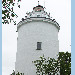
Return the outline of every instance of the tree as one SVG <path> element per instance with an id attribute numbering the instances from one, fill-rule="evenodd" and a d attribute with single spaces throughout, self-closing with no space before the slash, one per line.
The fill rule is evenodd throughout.
<path id="1" fill-rule="evenodd" d="M 12 20 L 15 26 L 16 24 L 16 20 L 15 22 L 14 17 L 16 17 L 17 19 L 18 15 L 14 12 L 13 7 L 14 7 L 16 3 L 15 4 L 15 0 L 14 1 L 12 0 L 2 0 L 2 22 L 3 24 L 7 24 L 11 23 Z M 20 1 L 22 0 L 18 0 L 18 4 Z M 17 6 L 20 8 L 20 5 Z"/>
<path id="2" fill-rule="evenodd" d="M 60 75 L 70 75 L 71 73 L 71 53 L 65 52 L 59 52 L 58 57 L 57 59 L 51 58 L 50 57 L 46 58 L 45 59 L 44 55 L 39 58 L 41 59 L 33 61 L 32 61 L 34 64 L 36 68 L 36 74 L 39 75 L 59 75 L 60 72 Z M 24 75 L 24 73 L 19 73 L 19 72 L 15 75 Z M 12 71 L 14 72 L 10 75 L 14 75 L 15 73 L 15 71 Z"/>
<path id="3" fill-rule="evenodd" d="M 67 53 L 63 52 L 59 52 L 58 61 L 60 64 L 60 75 L 70 75 L 71 73 L 71 53 L 65 52 Z"/>
<path id="4" fill-rule="evenodd" d="M 59 70 L 58 66 L 59 67 L 58 61 L 53 58 L 49 58 L 49 57 L 46 59 L 43 54 L 43 57 L 40 57 L 40 60 L 33 61 L 34 65 L 35 63 L 36 69 L 36 74 L 39 75 L 53 75 L 57 74 L 58 75 L 59 73 L 58 74 Z"/>
<path id="5" fill-rule="evenodd" d="M 14 69 L 12 74 L 9 75 L 25 75 L 24 74 L 24 73 L 17 72 L 17 74 L 15 74 L 15 73 Z"/>
<path id="6" fill-rule="evenodd" d="M 33 62 L 36 67 L 36 74 L 39 75 L 59 75 L 60 72 L 60 75 L 70 75 L 71 73 L 71 53 L 65 52 L 67 53 L 63 52 L 59 52 L 58 57 L 57 59 L 47 57 L 49 58 L 47 60 L 44 56 L 40 57 L 40 60 L 37 60 L 33 61 Z"/>

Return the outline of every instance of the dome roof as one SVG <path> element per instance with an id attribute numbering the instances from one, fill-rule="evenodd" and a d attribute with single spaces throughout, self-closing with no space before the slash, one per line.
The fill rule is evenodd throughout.
<path id="1" fill-rule="evenodd" d="M 33 10 L 38 7 L 44 8 L 42 7 L 44 6 L 39 5 L 35 7 L 34 6 Z"/>

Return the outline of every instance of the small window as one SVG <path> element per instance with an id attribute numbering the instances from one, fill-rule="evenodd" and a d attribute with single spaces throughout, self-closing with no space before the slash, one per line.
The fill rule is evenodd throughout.
<path id="1" fill-rule="evenodd" d="M 40 15 L 37 15 L 37 17 L 40 17 Z"/>
<path id="2" fill-rule="evenodd" d="M 37 42 L 37 50 L 41 50 L 41 43 L 43 42 Z"/>

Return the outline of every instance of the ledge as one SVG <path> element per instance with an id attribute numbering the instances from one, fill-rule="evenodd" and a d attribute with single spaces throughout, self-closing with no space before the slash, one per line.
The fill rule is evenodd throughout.
<path id="1" fill-rule="evenodd" d="M 37 21 L 46 22 L 53 24 L 58 28 L 58 32 L 60 29 L 60 28 L 59 24 L 55 21 L 52 20 L 52 19 L 44 17 L 30 17 L 32 18 L 28 18 L 23 21 L 20 21 L 17 25 L 17 32 L 20 26 L 21 27 L 23 25 L 28 23 Z M 36 19 L 35 20 L 35 18 L 36 18 Z"/>

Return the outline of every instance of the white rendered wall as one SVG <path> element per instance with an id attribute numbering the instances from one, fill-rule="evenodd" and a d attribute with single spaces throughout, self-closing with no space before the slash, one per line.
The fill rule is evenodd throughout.
<path id="1" fill-rule="evenodd" d="M 43 53 L 45 57 L 57 58 L 56 54 L 57 55 L 59 51 L 59 47 L 58 34 L 58 30 L 55 25 L 53 25 L 49 23 L 43 22 L 41 22 L 37 21 L 39 22 L 33 21 L 35 22 L 31 22 L 23 25 L 18 29 L 18 33 L 17 48 L 16 59 L 15 70 L 21 72 L 25 74 L 23 75 L 36 75 L 36 70 L 34 64 L 33 65 L 32 61 L 39 59 L 40 56 L 43 56 Z M 42 42 L 42 50 L 36 50 L 37 48 L 37 42 Z"/>

